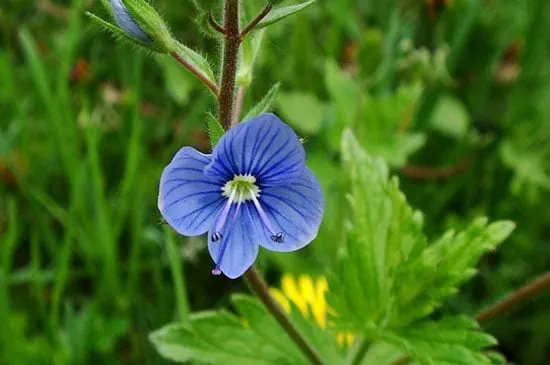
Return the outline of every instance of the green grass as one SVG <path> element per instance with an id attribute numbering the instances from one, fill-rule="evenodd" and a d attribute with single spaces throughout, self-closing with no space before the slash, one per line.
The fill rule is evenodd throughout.
<path id="1" fill-rule="evenodd" d="M 162 168 L 181 145 L 190 144 L 207 151 L 205 121 L 214 104 L 210 95 L 189 74 L 118 43 L 97 29 L 83 14 L 90 2 L 82 0 L 56 2 L 63 10 L 61 19 L 33 5 L 14 3 L 0 9 L 0 316 L 0 360 L 1 364 L 162 363 L 146 339 L 149 332 L 174 319 L 185 319 L 190 311 L 226 304 L 229 292 L 243 289 L 242 283 L 210 277 L 211 262 L 202 239 L 181 238 L 162 225 L 156 207 L 157 184 Z M 422 84 L 421 97 L 408 105 L 406 131 L 423 134 L 427 142 L 408 157 L 407 165 L 428 167 L 432 170 L 470 160 L 467 169 L 440 180 L 409 175 L 400 163 L 393 167 L 413 205 L 425 212 L 428 232 L 439 232 L 448 227 L 462 227 L 472 218 L 480 215 L 517 221 L 518 229 L 500 251 L 485 259 L 478 278 L 446 306 L 446 310 L 473 312 L 547 269 L 550 263 L 549 225 L 550 153 L 550 36 L 545 29 L 550 19 L 550 6 L 543 0 L 486 2 L 479 0 L 454 0 L 452 6 L 432 14 L 423 1 L 324 0 L 286 23 L 269 28 L 251 89 L 247 93 L 244 114 L 280 80 L 282 92 L 311 95 L 324 106 L 320 128 L 305 128 L 309 163 L 322 180 L 327 198 L 327 214 L 316 244 L 295 255 L 261 255 L 260 262 L 274 285 L 280 272 L 319 271 L 320 263 L 331 265 L 341 237 L 341 186 L 338 180 L 339 156 L 330 146 L 335 132 L 339 100 L 326 84 L 327 64 L 333 61 L 348 73 L 362 95 L 369 96 L 372 108 L 352 122 L 355 129 L 381 136 L 377 146 L 385 147 L 403 125 L 390 111 L 401 109 L 402 98 L 394 96 L 401 86 Z M 501 342 L 501 350 L 518 364 L 543 365 L 548 355 L 550 317 L 546 314 L 550 299 L 547 295 L 488 328 Z M 194 28 L 192 2 L 160 0 L 156 3 L 184 44 L 206 51 L 215 65 L 219 50 L 213 40 Z M 467 112 L 466 132 L 456 136 L 435 127 L 431 120 L 440 100 L 451 94 Z M 447 44 L 446 68 L 452 82 L 438 75 L 433 64 L 421 64 L 415 55 L 402 53 L 404 39 L 410 39 L 417 51 L 423 47 L 432 55 Z M 89 63 L 89 74 L 81 80 L 70 79 L 79 58 Z M 277 112 L 296 116 L 290 122 L 300 131 L 300 112 L 277 102 Z M 495 74 L 505 66 L 517 67 L 520 73 L 506 81 Z M 387 120 L 396 125 L 395 129 L 372 129 Z M 248 14 L 262 6 L 262 1 L 250 1 Z M 91 10 L 101 14 L 100 3 L 95 1 Z M 519 44 L 518 55 L 511 55 L 512 44 Z"/>

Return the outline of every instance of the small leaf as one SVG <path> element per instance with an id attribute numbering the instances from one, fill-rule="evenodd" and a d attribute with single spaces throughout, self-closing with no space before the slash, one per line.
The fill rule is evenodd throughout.
<path id="1" fill-rule="evenodd" d="M 450 137 L 458 139 L 463 138 L 468 131 L 470 124 L 470 117 L 464 105 L 455 97 L 451 95 L 447 95 L 440 97 L 431 117 L 431 124 L 432 128 Z"/>
<path id="2" fill-rule="evenodd" d="M 215 77 L 210 65 L 206 59 L 198 53 L 190 48 L 184 45 L 179 42 L 176 42 L 176 47 L 175 51 L 178 55 L 191 64 L 191 66 L 197 70 L 206 78 L 215 84 Z"/>
<path id="3" fill-rule="evenodd" d="M 272 106 L 275 100 L 276 95 L 280 88 L 280 83 L 275 83 L 261 101 L 252 108 L 242 120 L 244 121 L 252 118 L 261 114 L 271 111 Z"/>
<path id="4" fill-rule="evenodd" d="M 254 29 L 257 30 L 263 28 L 281 20 L 308 7 L 314 3 L 315 3 L 315 0 L 310 0 L 305 2 L 298 4 L 273 9 L 264 19 L 262 19 Z"/>
<path id="5" fill-rule="evenodd" d="M 325 115 L 325 105 L 312 94 L 300 92 L 290 92 L 288 93 L 280 93 L 278 99 L 277 105 L 286 121 L 301 132 L 308 134 L 315 134 L 319 132 Z"/>
<path id="6" fill-rule="evenodd" d="M 254 67 L 258 53 L 262 43 L 264 31 L 260 31 L 251 36 L 247 37 L 243 40 L 242 45 L 241 52 L 241 60 L 237 74 L 236 79 L 238 85 L 244 88 L 248 88 L 252 82 L 253 76 Z"/>
<path id="7" fill-rule="evenodd" d="M 214 149 L 221 138 L 225 132 L 225 131 L 223 127 L 215 116 L 210 113 L 207 113 L 207 127 L 211 145 L 212 149 Z"/>

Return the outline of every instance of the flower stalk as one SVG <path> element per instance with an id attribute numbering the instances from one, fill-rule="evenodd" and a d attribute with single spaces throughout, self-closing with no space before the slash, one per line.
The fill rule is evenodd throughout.
<path id="1" fill-rule="evenodd" d="M 289 336 L 309 359 L 312 364 L 320 365 L 324 364 L 318 353 L 316 351 L 300 333 L 278 303 L 272 297 L 266 284 L 257 270 L 253 265 L 245 274 L 245 279 L 252 290 L 259 298 L 265 306 Z"/>
<path id="2" fill-rule="evenodd" d="M 219 108 L 219 120 L 226 131 L 235 125 L 238 121 L 240 110 L 234 110 L 235 102 L 235 85 L 238 63 L 239 49 L 242 39 L 254 26 L 246 26 L 247 32 L 241 35 L 239 27 L 239 0 L 224 0 L 224 22 L 223 26 L 224 34 L 223 56 L 222 67 L 221 84 L 218 98 Z M 270 294 L 268 287 L 255 267 L 251 266 L 245 274 L 245 279 L 252 290 L 259 298 L 271 314 L 300 349 L 313 364 L 320 365 L 324 364 L 318 353 L 298 330 L 283 310 Z M 238 109 L 240 109 L 244 95 L 244 89 L 239 94 Z M 258 23 L 271 10 L 270 6 L 259 19 Z"/>
<path id="3" fill-rule="evenodd" d="M 206 85 L 213 94 L 213 95 L 217 97 L 219 93 L 217 85 L 205 76 L 189 62 L 185 58 L 181 57 L 178 53 L 174 51 L 169 54 L 178 62 L 197 77 L 201 81 Z"/>

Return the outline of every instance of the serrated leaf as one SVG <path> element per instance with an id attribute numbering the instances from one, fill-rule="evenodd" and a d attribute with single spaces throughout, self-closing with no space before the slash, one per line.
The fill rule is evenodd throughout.
<path id="1" fill-rule="evenodd" d="M 288 6 L 284 7 L 279 7 L 271 10 L 269 14 L 265 18 L 260 21 L 254 29 L 257 30 L 266 27 L 298 12 L 307 8 L 315 3 L 315 0 L 309 0 L 311 1 L 306 1 L 302 3 Z"/>
<path id="2" fill-rule="evenodd" d="M 437 322 L 425 322 L 409 327 L 392 331 L 386 330 L 382 331 L 381 338 L 386 342 L 398 347 L 421 364 L 432 365 L 487 365 L 492 363 L 490 357 L 484 354 L 483 350 L 496 344 L 496 340 L 491 336 L 482 332 L 474 321 L 465 317 L 449 317 Z"/>
<path id="3" fill-rule="evenodd" d="M 339 265 L 339 280 L 331 280 L 329 299 L 338 315 L 336 319 L 342 326 L 362 331 L 367 325 L 381 322 L 388 314 L 394 273 L 399 265 L 408 258 L 412 252 L 421 250 L 425 245 L 426 239 L 422 233 L 422 216 L 407 205 L 405 196 L 399 191 L 397 179 L 390 179 L 388 167 L 382 159 L 372 157 L 361 146 L 350 130 L 345 130 L 342 139 L 342 155 L 345 170 L 349 177 L 350 192 L 348 198 L 350 205 L 350 219 L 346 242 L 346 250 L 342 255 Z"/>
<path id="4" fill-rule="evenodd" d="M 250 119 L 261 114 L 266 113 L 270 111 L 280 88 L 280 83 L 275 83 L 261 101 L 252 108 L 243 119 L 243 121 Z"/>
<path id="5" fill-rule="evenodd" d="M 286 121 L 300 132 L 312 135 L 318 133 L 321 127 L 325 114 L 325 105 L 312 94 L 296 91 L 297 92 L 280 93 L 278 97 L 277 104 L 278 108 Z"/>
<path id="6" fill-rule="evenodd" d="M 475 274 L 475 265 L 483 254 L 496 248 L 510 233 L 514 227 L 513 223 L 505 221 L 488 224 L 485 218 L 475 220 L 467 229 L 460 233 L 448 232 L 432 245 L 427 245 L 427 240 L 422 231 L 422 214 L 409 206 L 396 178 L 390 178 L 388 168 L 382 159 L 373 157 L 362 148 L 350 129 L 344 131 L 342 141 L 342 157 L 349 187 L 348 201 L 350 206 L 344 250 L 339 259 L 339 273 L 329 277 L 331 290 L 327 297 L 336 314 L 334 320 L 338 325 L 369 336 L 373 329 L 384 327 L 394 328 L 403 327 L 428 315 L 448 297 L 456 293 L 457 287 Z"/>
<path id="7" fill-rule="evenodd" d="M 254 298 L 246 295 L 236 294 L 232 296 L 231 300 L 236 309 L 246 322 L 247 326 L 255 332 L 266 341 L 270 343 L 283 352 L 287 352 L 290 361 L 298 363 L 306 361 L 301 353 L 286 334 L 280 327 L 273 317 L 267 313 L 264 307 Z"/>
<path id="8" fill-rule="evenodd" d="M 225 311 L 209 311 L 192 314 L 188 323 L 170 324 L 150 334 L 150 339 L 157 350 L 164 357 L 178 362 L 194 360 L 204 364 L 274 365 L 308 364 L 306 360 L 296 362 L 290 359 L 286 352 L 278 348 L 264 337 L 260 336 L 241 319 L 232 314 Z M 263 331 L 272 331 L 276 328 L 264 328 Z"/>
<path id="9" fill-rule="evenodd" d="M 167 359 L 177 362 L 186 362 L 192 360 L 193 356 L 192 350 L 183 343 L 181 341 L 180 333 L 185 333 L 190 330 L 189 326 L 184 323 L 179 324 L 170 324 L 150 334 L 149 338 L 153 345 L 161 356 Z"/>
<path id="10" fill-rule="evenodd" d="M 176 47 L 175 52 L 181 57 L 188 62 L 206 78 L 215 84 L 215 77 L 210 65 L 206 59 L 197 52 L 179 42 L 176 42 Z"/>
<path id="11" fill-rule="evenodd" d="M 395 294 L 394 312 L 391 323 L 395 325 L 403 325 L 428 315 L 448 297 L 456 293 L 460 285 L 476 274 L 475 266 L 482 255 L 495 249 L 511 233 L 515 226 L 512 222 L 504 221 L 487 224 L 487 218 L 479 218 L 463 231 L 457 234 L 452 231 L 447 232 L 438 240 L 402 266 L 396 274 L 395 286 L 394 290 Z"/>
<path id="12" fill-rule="evenodd" d="M 207 113 L 206 121 L 208 133 L 212 150 L 214 149 L 221 138 L 225 132 L 224 128 L 215 116 L 210 113 Z"/>

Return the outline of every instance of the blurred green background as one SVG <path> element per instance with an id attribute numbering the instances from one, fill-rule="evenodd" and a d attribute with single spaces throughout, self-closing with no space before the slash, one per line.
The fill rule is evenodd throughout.
<path id="1" fill-rule="evenodd" d="M 156 205 L 157 184 L 162 169 L 179 147 L 189 144 L 207 152 L 209 145 L 204 125 L 206 113 L 216 105 L 206 90 L 172 60 L 143 55 L 117 42 L 94 26 L 84 15 L 85 9 L 106 16 L 98 0 L 2 0 L 0 7 L 0 319 L 0 364 L 164 363 L 146 339 L 149 332 L 194 310 L 227 305 L 229 293 L 247 288 L 240 282 L 210 276 L 211 263 L 203 238 L 176 237 L 161 224 Z M 334 263 L 342 232 L 343 193 L 339 179 L 339 139 L 344 126 L 351 126 L 367 149 L 387 159 L 412 205 L 424 212 L 429 237 L 451 228 L 460 228 L 476 216 L 514 220 L 519 227 L 500 250 L 485 258 L 475 279 L 445 306 L 445 311 L 473 313 L 550 268 L 550 88 L 550 1 L 542 0 L 319 0 L 315 6 L 268 29 L 251 90 L 246 93 L 244 111 L 261 99 L 275 83 L 281 81 L 275 111 L 304 137 L 310 167 L 316 171 L 324 187 L 328 205 L 321 231 L 314 244 L 296 254 L 276 255 L 261 251 L 259 265 L 275 287 L 282 272 L 317 275 Z M 544 365 L 550 356 L 550 296 L 543 296 L 486 328 L 501 341 L 498 349 L 517 365 Z M 159 0 L 154 2 L 181 41 L 207 54 L 210 61 L 216 64 L 220 47 L 193 20 L 196 14 L 191 1 Z M 262 0 L 244 0 L 249 15 L 262 8 Z M 199 1 L 219 16 L 219 1 Z"/>

